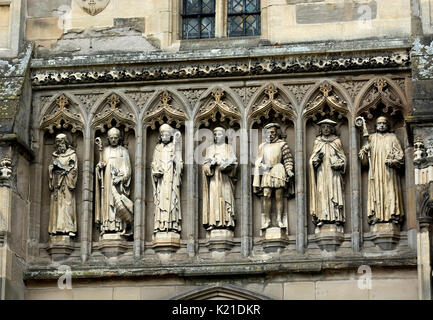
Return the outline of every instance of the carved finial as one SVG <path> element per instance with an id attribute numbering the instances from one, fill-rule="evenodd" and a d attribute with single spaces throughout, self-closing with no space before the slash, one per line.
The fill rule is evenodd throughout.
<path id="1" fill-rule="evenodd" d="M 162 106 L 170 106 L 169 102 L 173 99 L 172 98 L 169 93 L 168 91 L 164 91 L 164 93 L 163 91 L 160 97 L 160 100 L 162 104 Z"/>
<path id="2" fill-rule="evenodd" d="M 383 90 L 387 85 L 387 81 L 382 78 L 380 78 L 376 80 L 374 85 L 377 89 L 379 93 L 383 92 Z"/>
<path id="3" fill-rule="evenodd" d="M 278 91 L 273 84 L 271 84 L 267 86 L 264 92 L 265 92 L 265 93 L 269 98 L 269 100 L 274 100 L 275 96 L 275 95 Z"/>
<path id="4" fill-rule="evenodd" d="M 322 93 L 324 97 L 328 97 L 330 92 L 332 91 L 332 86 L 328 83 L 324 83 L 324 84 L 320 86 L 320 90 Z"/>
<path id="5" fill-rule="evenodd" d="M 110 106 L 111 111 L 112 110 L 116 109 L 116 108 L 120 102 L 120 98 L 115 94 L 113 94 L 107 99 L 109 100 L 107 100 Z"/>
<path id="6" fill-rule="evenodd" d="M 11 159 L 6 157 L 7 158 L 3 158 L 0 163 L 0 186 L 10 186 L 10 182 L 12 173 L 12 161 Z"/>
<path id="7" fill-rule="evenodd" d="M 56 100 L 56 104 L 60 107 L 58 108 L 63 109 L 69 104 L 69 100 L 68 99 L 65 95 L 63 95 L 59 96 Z"/>
<path id="8" fill-rule="evenodd" d="M 213 91 L 212 95 L 215 99 L 215 100 L 218 104 L 221 100 L 221 99 L 224 95 L 224 91 L 221 89 L 217 89 Z"/>

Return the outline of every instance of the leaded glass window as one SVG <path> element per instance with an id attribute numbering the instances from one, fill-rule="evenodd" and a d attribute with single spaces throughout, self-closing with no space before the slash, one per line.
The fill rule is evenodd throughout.
<path id="1" fill-rule="evenodd" d="M 211 38 L 215 37 L 215 0 L 184 0 L 183 7 L 183 39 L 188 39 Z"/>
<path id="2" fill-rule="evenodd" d="M 228 37 L 245 36 L 253 36 L 260 35 L 261 30 L 260 19 L 260 0 L 228 0 Z"/>

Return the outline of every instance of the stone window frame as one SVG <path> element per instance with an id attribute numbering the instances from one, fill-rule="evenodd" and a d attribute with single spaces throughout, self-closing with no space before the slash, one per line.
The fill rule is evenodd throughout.
<path id="1" fill-rule="evenodd" d="M 433 0 L 424 0 L 420 1 L 420 13 L 422 24 L 422 26 L 424 33 L 429 33 L 429 34 L 433 33 Z"/>
<path id="2" fill-rule="evenodd" d="M 20 37 L 22 32 L 21 23 L 21 18 L 22 0 L 0 0 L 0 6 L 5 6 L 5 5 L 10 7 L 9 23 L 8 42 L 8 48 L 0 48 L 0 57 L 12 57 L 17 55 L 19 50 L 19 45 Z"/>
<path id="3" fill-rule="evenodd" d="M 263 33 L 262 27 L 263 25 L 263 16 L 262 18 L 263 10 L 263 1 L 260 1 L 260 34 L 252 36 L 236 36 L 228 37 L 228 0 L 215 0 L 215 33 L 214 38 L 191 39 L 187 39 L 183 38 L 183 19 L 182 19 L 184 0 L 177 0 L 180 2 L 179 5 L 178 20 L 179 18 L 178 26 L 179 24 L 179 40 L 184 41 L 196 41 L 213 39 L 220 38 L 234 39 L 245 38 L 255 38 L 260 37 Z"/>

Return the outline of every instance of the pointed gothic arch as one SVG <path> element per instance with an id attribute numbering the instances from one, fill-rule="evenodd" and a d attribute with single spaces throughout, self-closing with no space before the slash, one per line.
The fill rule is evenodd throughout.
<path id="1" fill-rule="evenodd" d="M 66 129 L 70 128 L 71 132 L 74 133 L 78 131 L 84 132 L 85 128 L 85 118 L 83 110 L 80 108 L 79 103 L 75 98 L 67 93 L 59 93 L 53 97 L 47 105 L 41 110 L 39 122 L 39 126 L 42 130 L 47 131 L 52 134 L 54 133 L 55 129 Z"/>
<path id="2" fill-rule="evenodd" d="M 149 126 L 152 130 L 156 129 L 157 124 L 161 125 L 164 123 L 174 123 L 175 128 L 180 128 L 189 118 L 188 102 L 177 92 L 170 90 L 158 90 L 149 100 L 145 107 L 140 114 L 141 122 Z"/>
<path id="3" fill-rule="evenodd" d="M 271 83 L 267 83 L 260 88 L 252 98 L 250 104 L 247 109 L 247 120 L 250 127 L 255 123 L 259 124 L 263 122 L 262 117 L 265 119 L 269 119 L 272 112 L 275 117 L 281 117 L 283 122 L 287 120 L 294 122 L 297 116 L 297 112 L 295 108 L 296 104 L 296 99 L 284 88 L 278 84 Z"/>
<path id="4" fill-rule="evenodd" d="M 175 296 L 171 300 L 231 300 L 272 300 L 268 297 L 242 288 L 230 285 L 216 285 L 214 286 L 206 287 L 193 290 L 183 294 Z"/>

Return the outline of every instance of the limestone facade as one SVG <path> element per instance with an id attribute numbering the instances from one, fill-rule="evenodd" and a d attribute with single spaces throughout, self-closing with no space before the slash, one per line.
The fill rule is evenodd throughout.
<path id="1" fill-rule="evenodd" d="M 432 82 L 430 28 L 431 1 L 261 0 L 261 34 L 253 37 L 227 37 L 227 1 L 215 0 L 215 38 L 194 40 L 182 39 L 183 0 L 145 1 L 108 0 L 84 8 L 82 1 L 68 0 L 0 0 L 0 230 L 0 299 L 199 299 L 220 298 L 241 299 L 431 299 L 431 199 L 432 115 L 428 108 L 433 98 L 429 92 Z M 387 116 L 404 153 L 404 165 L 398 173 L 401 183 L 404 218 L 397 229 L 381 231 L 369 224 L 367 214 L 369 172 L 357 157 L 364 138 L 355 119 L 363 116 L 369 131 L 373 133 L 377 117 Z M 345 220 L 337 234 L 318 234 L 309 208 L 309 160 L 319 131 L 318 121 L 333 118 L 347 160 L 343 182 Z M 114 126 L 121 130 L 121 145 L 127 150 L 131 164 L 130 200 L 133 204 L 133 221 L 127 237 L 103 239 L 95 219 L 96 169 L 100 156 L 95 140 L 100 139 L 107 146 L 107 131 Z M 252 186 L 257 149 L 264 138 L 263 127 L 274 121 L 281 126 L 282 138 L 291 150 L 294 164 L 294 193 L 284 197 L 284 217 L 287 228 L 266 237 L 261 232 L 261 198 L 254 194 Z M 238 163 L 233 189 L 236 220 L 234 230 L 209 232 L 203 226 L 203 183 L 201 154 L 203 138 L 212 140 L 215 127 L 231 129 L 230 138 Z M 181 227 L 178 235 L 156 236 L 154 232 L 155 205 L 152 184 L 152 157 L 159 138 L 159 127 L 166 122 L 179 132 L 183 169 L 180 188 Z M 49 237 L 50 201 L 48 170 L 59 132 L 66 134 L 78 158 L 78 174 L 75 191 L 77 234 L 66 241 L 53 242 Z M 60 289 L 57 283 L 66 274 L 72 277 L 72 289 Z"/>

